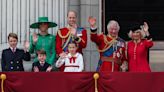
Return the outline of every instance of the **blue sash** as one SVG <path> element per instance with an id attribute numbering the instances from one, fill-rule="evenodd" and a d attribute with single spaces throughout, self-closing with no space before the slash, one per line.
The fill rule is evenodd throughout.
<path id="1" fill-rule="evenodd" d="M 71 36 L 70 39 L 67 39 L 67 41 L 62 45 L 65 46 L 65 48 L 63 48 L 63 51 L 66 52 L 68 50 L 68 44 L 73 41 L 73 38 Z M 77 31 L 77 34 L 82 34 L 83 29 L 84 30 L 84 28 L 81 27 L 77 27 L 76 31 Z M 70 35 L 69 35 L 70 36 Z M 66 45 L 66 46 L 65 45 Z"/>
<path id="2" fill-rule="evenodd" d="M 113 47 L 112 45 L 109 49 L 102 53 L 103 56 L 108 57 L 112 55 L 114 54 L 112 53 L 116 50 L 113 49 Z M 102 65 L 103 62 L 100 58 L 98 64 L 96 71 L 99 71 L 101 65 Z"/>
<path id="3" fill-rule="evenodd" d="M 113 46 L 112 46 L 107 50 L 106 51 L 102 53 L 102 56 L 108 57 L 112 56 L 114 52 L 118 49 L 122 47 L 121 44 L 121 43 L 125 43 L 125 41 L 123 39 L 119 38 L 115 39 L 118 41 L 113 48 Z M 100 58 L 98 64 L 96 71 L 99 71 L 101 65 L 102 65 L 103 62 Z M 116 50 L 116 48 L 117 48 L 117 49 Z"/>

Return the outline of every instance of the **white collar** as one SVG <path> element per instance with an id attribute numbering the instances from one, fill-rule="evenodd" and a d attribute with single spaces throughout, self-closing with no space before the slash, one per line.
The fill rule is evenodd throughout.
<path id="1" fill-rule="evenodd" d="M 72 57 L 78 57 L 79 53 L 78 52 Z M 69 57 L 69 58 L 73 56 L 69 53 L 68 54 L 67 56 Z"/>
<path id="2" fill-rule="evenodd" d="M 43 62 L 39 61 L 40 64 L 45 64 L 45 62 Z"/>
<path id="3" fill-rule="evenodd" d="M 14 53 L 16 51 L 17 47 L 14 48 L 10 47 L 11 51 L 12 50 L 14 49 Z"/>

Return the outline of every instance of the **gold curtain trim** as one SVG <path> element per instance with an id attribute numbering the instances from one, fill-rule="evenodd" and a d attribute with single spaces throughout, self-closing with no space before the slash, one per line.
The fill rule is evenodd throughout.
<path id="1" fill-rule="evenodd" d="M 94 73 L 93 77 L 95 81 L 95 92 L 98 92 L 98 84 L 97 80 L 99 79 L 99 74 L 98 73 Z"/>
<path id="2" fill-rule="evenodd" d="M 6 78 L 6 75 L 5 74 L 1 74 L 0 76 L 1 82 L 1 92 L 4 92 L 4 82 Z"/>

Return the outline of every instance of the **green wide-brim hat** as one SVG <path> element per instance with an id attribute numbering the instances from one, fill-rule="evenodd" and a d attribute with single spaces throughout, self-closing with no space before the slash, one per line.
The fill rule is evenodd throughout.
<path id="1" fill-rule="evenodd" d="M 52 22 L 48 21 L 48 17 L 39 17 L 38 20 L 39 21 L 30 25 L 30 28 L 38 29 L 40 24 L 43 23 L 48 23 L 49 27 L 49 28 L 54 27 L 56 27 L 58 25 L 54 22 Z"/>

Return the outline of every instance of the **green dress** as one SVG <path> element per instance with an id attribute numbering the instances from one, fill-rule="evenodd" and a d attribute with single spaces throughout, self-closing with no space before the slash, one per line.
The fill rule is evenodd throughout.
<path id="1" fill-rule="evenodd" d="M 30 45 L 29 52 L 31 53 L 35 53 L 35 55 L 34 62 L 38 61 L 37 58 L 37 54 L 36 53 L 37 51 L 42 49 L 46 51 L 46 57 L 47 55 L 46 59 L 47 63 L 51 64 L 52 65 L 53 65 L 56 58 L 55 44 L 56 44 L 55 36 L 50 34 L 44 35 L 42 35 L 38 34 L 38 40 L 34 45 L 33 40 L 31 35 L 30 38 Z"/>

